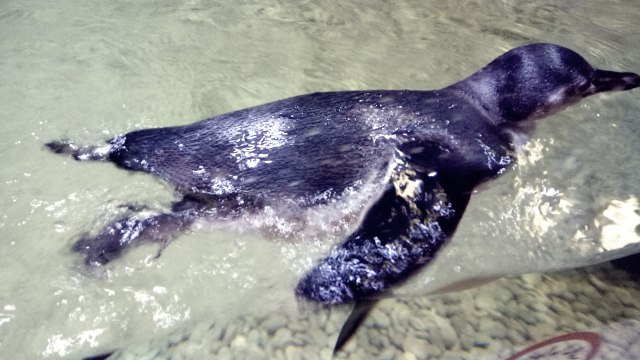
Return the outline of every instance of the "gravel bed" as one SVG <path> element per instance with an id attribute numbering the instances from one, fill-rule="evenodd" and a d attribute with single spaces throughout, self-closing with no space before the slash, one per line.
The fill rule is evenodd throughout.
<path id="1" fill-rule="evenodd" d="M 380 302 L 351 341 L 336 355 L 335 359 L 505 359 L 532 344 L 559 335 L 576 332 L 596 331 L 602 344 L 594 359 L 632 359 L 632 353 L 640 354 L 640 286 L 631 276 L 606 264 L 585 269 L 567 271 L 551 274 L 534 274 L 502 279 L 478 288 L 455 293 L 407 299 L 386 299 Z M 349 307 L 336 307 L 293 315 L 275 314 L 266 318 L 245 317 L 226 322 L 204 321 L 149 343 L 133 345 L 114 354 L 113 359 L 331 359 L 333 345 L 340 328 L 349 311 Z M 539 349 L 536 359 L 558 359 L 559 344 L 551 350 Z M 529 359 L 523 355 L 517 359 Z"/>

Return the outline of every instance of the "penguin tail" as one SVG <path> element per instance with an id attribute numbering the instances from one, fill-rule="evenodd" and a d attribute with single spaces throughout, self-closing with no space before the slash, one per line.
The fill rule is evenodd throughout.
<path id="1" fill-rule="evenodd" d="M 68 155 L 79 161 L 105 161 L 110 160 L 110 155 L 122 146 L 123 141 L 120 141 L 118 136 L 107 144 L 102 146 L 86 145 L 79 145 L 68 139 L 53 141 L 46 143 L 45 146 L 55 153 L 59 154 Z"/>

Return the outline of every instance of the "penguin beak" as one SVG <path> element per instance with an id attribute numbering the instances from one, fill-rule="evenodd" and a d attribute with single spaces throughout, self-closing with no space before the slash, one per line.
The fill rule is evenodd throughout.
<path id="1" fill-rule="evenodd" d="M 640 75 L 629 72 L 618 72 L 596 69 L 593 76 L 592 84 L 595 89 L 594 93 L 597 93 L 605 91 L 616 91 L 629 90 L 640 86 Z"/>

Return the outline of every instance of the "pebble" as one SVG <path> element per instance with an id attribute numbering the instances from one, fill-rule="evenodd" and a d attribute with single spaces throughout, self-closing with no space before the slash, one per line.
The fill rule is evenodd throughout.
<path id="1" fill-rule="evenodd" d="M 287 328 L 294 332 L 301 332 L 308 331 L 310 325 L 306 322 L 300 321 L 289 321 L 288 325 L 287 323 Z"/>
<path id="2" fill-rule="evenodd" d="M 474 334 L 476 331 L 470 321 L 473 321 L 475 319 L 472 317 L 467 316 L 463 313 L 450 319 L 450 324 L 457 336 L 459 340 L 462 337 L 459 335 L 467 335 Z"/>
<path id="3" fill-rule="evenodd" d="M 451 317 L 456 314 L 459 310 L 454 307 L 442 306 L 442 305 L 435 308 L 435 313 L 439 316 L 447 318 Z"/>
<path id="4" fill-rule="evenodd" d="M 405 339 L 402 347 L 404 350 L 413 354 L 420 359 L 425 359 L 429 357 L 429 351 L 431 347 L 431 344 L 425 340 L 419 339 L 412 335 L 408 335 Z"/>
<path id="5" fill-rule="evenodd" d="M 320 352 L 320 359 L 332 359 L 333 357 L 333 349 L 331 348 L 323 348 Z"/>
<path id="6" fill-rule="evenodd" d="M 401 359 L 404 360 L 417 360 L 417 357 L 413 354 L 409 352 L 404 352 Z"/>
<path id="7" fill-rule="evenodd" d="M 488 292 L 480 292 L 474 299 L 474 304 L 476 309 L 489 310 L 493 309 L 496 307 L 497 303 L 496 304 L 496 299 L 493 295 Z"/>
<path id="8" fill-rule="evenodd" d="M 231 347 L 235 349 L 243 348 L 247 347 L 247 341 L 246 337 L 242 335 L 239 335 L 235 337 L 231 343 Z"/>
<path id="9" fill-rule="evenodd" d="M 310 328 L 307 332 L 303 332 L 297 333 L 296 337 L 301 340 L 305 344 L 320 344 L 324 343 L 326 338 L 330 336 L 319 328 Z M 306 337 L 302 336 L 306 334 Z"/>
<path id="10" fill-rule="evenodd" d="M 275 356 L 274 354 L 273 359 L 285 359 L 285 355 L 283 350 L 281 349 L 279 349 L 275 351 Z"/>
<path id="11" fill-rule="evenodd" d="M 408 325 L 409 319 L 412 315 L 410 308 L 404 303 L 398 302 L 395 308 L 389 315 L 391 319 L 391 323 L 398 328 L 406 328 Z"/>
<path id="12" fill-rule="evenodd" d="M 205 321 L 201 321 L 194 326 L 189 337 L 191 338 L 198 339 L 206 336 L 208 337 L 212 336 L 210 330 L 214 327 L 210 323 Z"/>
<path id="13" fill-rule="evenodd" d="M 543 280 L 543 275 L 540 273 L 531 273 L 527 274 L 521 275 L 521 278 L 527 286 L 533 287 L 537 287 Z"/>
<path id="14" fill-rule="evenodd" d="M 538 317 L 537 319 L 537 314 L 531 311 L 523 310 L 518 314 L 517 318 L 525 324 L 528 325 L 534 325 L 539 322 Z"/>
<path id="15" fill-rule="evenodd" d="M 609 290 L 610 286 L 602 281 L 599 277 L 593 274 L 589 274 L 588 277 L 590 283 L 602 293 L 606 294 Z"/>
<path id="16" fill-rule="evenodd" d="M 234 338 L 237 331 L 238 325 L 234 323 L 228 323 L 226 327 L 226 328 L 223 329 L 223 331 L 220 336 L 222 337 L 223 342 L 228 343 L 230 342 L 232 338 Z"/>
<path id="17" fill-rule="evenodd" d="M 483 334 L 487 334 L 489 336 L 494 339 L 502 339 L 506 337 L 507 329 L 496 319 L 491 318 L 487 318 L 483 321 L 480 321 L 479 326 L 478 332 Z"/>
<path id="18" fill-rule="evenodd" d="M 185 328 L 181 328 L 183 329 L 177 329 L 179 330 L 173 332 L 167 339 L 168 344 L 172 346 L 173 345 L 181 343 L 189 338 L 189 331 Z"/>
<path id="19" fill-rule="evenodd" d="M 328 321 L 329 315 L 329 311 L 323 311 L 325 310 L 314 313 L 314 316 L 307 320 L 310 320 L 310 326 L 314 326 L 313 327 L 318 329 L 322 328 L 327 321 Z"/>
<path id="20" fill-rule="evenodd" d="M 387 328 L 391 326 L 391 320 L 389 316 L 383 311 L 377 310 L 379 309 L 374 309 L 374 310 L 371 315 L 372 320 L 374 323 L 376 327 L 378 327 Z"/>
<path id="21" fill-rule="evenodd" d="M 495 286 L 492 290 L 491 288 L 491 293 L 497 304 L 505 304 L 510 301 L 514 299 L 514 293 L 510 291 L 507 287 L 503 286 Z"/>
<path id="22" fill-rule="evenodd" d="M 369 343 L 373 346 L 380 349 L 384 349 L 390 345 L 390 341 L 388 336 L 386 332 L 378 331 L 374 329 L 366 329 L 368 337 Z"/>
<path id="23" fill-rule="evenodd" d="M 350 354 L 349 359 L 350 360 L 369 360 L 373 358 L 374 358 L 372 354 L 366 352 L 364 347 L 360 347 L 354 350 L 354 352 Z"/>
<path id="24" fill-rule="evenodd" d="M 449 294 L 446 294 L 441 296 L 440 298 L 443 304 L 448 305 L 454 305 L 459 304 L 461 301 L 460 295 L 459 297 L 457 293 L 453 293 Z"/>
<path id="25" fill-rule="evenodd" d="M 263 329 L 251 329 L 248 334 L 247 337 L 247 341 L 258 346 L 263 346 L 264 344 L 264 339 L 266 339 L 267 338 L 266 333 Z"/>
<path id="26" fill-rule="evenodd" d="M 309 359 L 312 357 L 306 356 L 305 355 L 305 351 L 302 349 L 298 347 L 292 346 L 288 346 L 285 350 L 285 356 L 287 360 L 294 360 Z"/>
<path id="27" fill-rule="evenodd" d="M 224 336 L 224 334 L 226 331 L 226 325 L 228 324 L 218 322 L 211 326 L 210 326 L 207 333 L 209 339 L 213 339 L 214 341 L 218 341 L 223 340 Z"/>
<path id="28" fill-rule="evenodd" d="M 563 302 L 558 302 L 554 303 L 548 305 L 550 310 L 558 315 L 558 317 L 570 317 L 573 313 L 569 306 L 565 305 L 565 303 Z"/>
<path id="29" fill-rule="evenodd" d="M 473 339 L 473 346 L 479 348 L 487 348 L 493 341 L 492 337 L 484 333 L 477 333 Z"/>
<path id="30" fill-rule="evenodd" d="M 393 347 L 386 347 L 380 354 L 379 352 L 378 359 L 381 360 L 393 360 L 397 351 L 397 349 Z"/>
<path id="31" fill-rule="evenodd" d="M 289 329 L 285 328 L 281 328 L 276 331 L 271 340 L 271 343 L 275 346 L 283 348 L 287 345 L 291 344 L 293 340 L 292 336 L 292 332 Z"/>
<path id="32" fill-rule="evenodd" d="M 226 359 L 233 359 L 233 357 L 234 357 L 229 348 L 225 347 L 222 347 L 218 352 L 216 358 L 217 359 L 225 360 Z"/>
<path id="33" fill-rule="evenodd" d="M 578 299 L 578 301 L 574 302 L 572 306 L 575 312 L 586 313 L 594 310 L 593 305 L 589 303 L 582 297 L 583 298 Z"/>
<path id="34" fill-rule="evenodd" d="M 277 330 L 286 326 L 288 322 L 288 320 L 285 316 L 276 314 L 268 317 L 259 325 L 271 334 L 277 331 Z"/>
<path id="35" fill-rule="evenodd" d="M 257 360 L 270 360 L 270 359 L 264 351 L 265 350 L 256 347 L 252 347 L 246 352 L 246 356 L 242 357 L 242 358 L 246 359 Z M 235 358 L 239 358 L 241 357 L 237 357 Z"/>
<path id="36" fill-rule="evenodd" d="M 432 327 L 425 317 L 421 314 L 417 314 L 412 317 L 409 320 L 410 325 L 415 329 L 419 331 L 424 331 L 428 330 Z"/>
<path id="37" fill-rule="evenodd" d="M 433 319 L 438 329 L 437 336 L 438 334 L 443 344 L 446 349 L 451 349 L 458 341 L 458 337 L 456 332 L 448 319 L 443 318 L 436 316 Z"/>
<path id="38" fill-rule="evenodd" d="M 411 303 L 414 305 L 419 309 L 429 309 L 434 307 L 433 301 L 433 297 L 425 296 L 421 297 L 417 297 L 413 299 L 412 299 Z"/>
<path id="39" fill-rule="evenodd" d="M 630 292 L 623 288 L 624 289 L 618 289 L 617 293 L 618 297 L 618 298 L 625 306 L 626 307 L 633 307 L 637 306 L 637 299 L 633 297 L 630 293 Z"/>
<path id="40" fill-rule="evenodd" d="M 396 347 L 401 348 L 404 341 L 405 335 L 402 331 L 392 331 L 389 335 L 389 337 L 390 343 Z"/>

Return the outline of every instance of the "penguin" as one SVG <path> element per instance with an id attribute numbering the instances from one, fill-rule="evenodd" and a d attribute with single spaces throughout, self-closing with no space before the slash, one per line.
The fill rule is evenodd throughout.
<path id="1" fill-rule="evenodd" d="M 96 236 L 83 236 L 71 248 L 82 254 L 87 264 L 99 267 L 115 259 L 127 248 L 146 241 L 158 242 L 164 246 L 198 219 L 207 218 L 231 219 L 267 206 L 298 211 L 324 205 L 364 192 L 367 200 L 355 229 L 301 278 L 294 291 L 297 296 L 324 305 L 356 302 L 355 309 L 343 327 L 334 350 L 338 350 L 349 339 L 380 297 L 428 264 L 455 232 L 474 189 L 508 170 L 516 162 L 518 146 L 531 136 L 534 122 L 586 97 L 601 92 L 629 90 L 640 86 L 640 76 L 634 73 L 596 69 L 576 52 L 556 44 L 536 43 L 511 49 L 468 77 L 439 90 L 387 90 L 320 92 L 298 96 L 213 117 L 189 125 L 138 130 L 117 136 L 102 146 L 81 146 L 67 140 L 53 141 L 45 145 L 54 152 L 69 155 L 80 161 L 103 160 L 127 170 L 150 173 L 173 185 L 182 199 L 174 203 L 170 212 L 144 218 L 126 217 L 107 224 Z"/>

